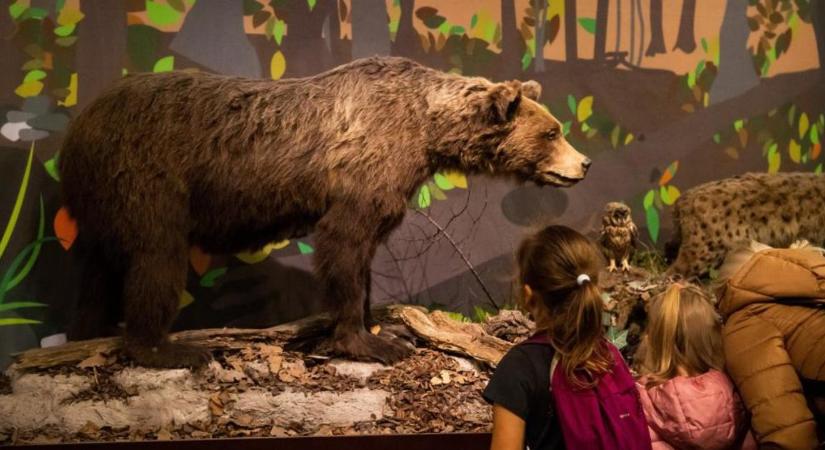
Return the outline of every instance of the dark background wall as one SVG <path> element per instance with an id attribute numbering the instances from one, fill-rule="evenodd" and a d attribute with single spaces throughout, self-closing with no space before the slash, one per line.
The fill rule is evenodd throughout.
<path id="1" fill-rule="evenodd" d="M 0 367 L 9 352 L 38 345 L 40 338 L 62 332 L 78 288 L 78 262 L 72 252 L 73 224 L 61 208 L 55 163 L 68 121 L 112 81 L 126 73 L 188 69 L 274 79 L 312 75 L 358 57 L 377 55 L 404 55 L 441 70 L 496 79 L 535 79 L 543 85 L 542 101 L 564 124 L 568 139 L 595 162 L 588 179 L 569 190 L 523 186 L 453 173 L 439 173 L 411 199 L 407 220 L 375 258 L 372 293 L 376 302 L 398 301 L 434 305 L 472 314 L 476 307 L 490 309 L 510 302 L 511 253 L 520 236 L 538 222 L 556 221 L 593 233 L 604 203 L 620 199 L 631 205 L 648 245 L 660 247 L 670 234 L 670 207 L 682 191 L 703 182 L 748 171 L 822 171 L 820 135 L 825 131 L 825 94 L 820 66 L 825 55 L 825 5 L 816 0 L 273 0 L 5 0 L 0 3 L 0 325 Z M 236 255 L 206 255 L 194 248 L 188 288 L 182 297 L 178 328 L 224 326 L 263 326 L 294 319 L 320 309 L 320 298 L 311 274 L 312 237 L 270 245 L 260 252 Z"/>

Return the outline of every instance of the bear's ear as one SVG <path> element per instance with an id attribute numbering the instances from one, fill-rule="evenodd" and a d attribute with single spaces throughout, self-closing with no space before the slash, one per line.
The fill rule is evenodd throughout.
<path id="1" fill-rule="evenodd" d="M 522 83 L 522 92 L 524 96 L 534 101 L 538 101 L 541 95 L 542 89 L 541 85 L 537 81 L 532 80 Z"/>
<path id="2" fill-rule="evenodd" d="M 488 91 L 488 98 L 492 120 L 497 123 L 503 123 L 512 119 L 521 101 L 521 83 L 514 80 L 493 85 Z"/>

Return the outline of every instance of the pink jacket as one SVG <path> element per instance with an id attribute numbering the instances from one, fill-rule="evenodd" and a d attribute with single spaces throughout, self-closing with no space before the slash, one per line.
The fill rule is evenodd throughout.
<path id="1" fill-rule="evenodd" d="M 756 449 L 756 443 L 751 435 L 745 409 L 728 376 L 716 370 L 712 370 L 704 374 L 693 377 L 676 377 L 660 385 L 647 389 L 641 384 L 637 384 L 647 421 L 654 450 L 679 449 Z"/>

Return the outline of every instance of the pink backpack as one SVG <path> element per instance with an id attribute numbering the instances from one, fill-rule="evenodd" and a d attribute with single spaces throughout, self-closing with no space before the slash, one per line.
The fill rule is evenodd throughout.
<path id="1" fill-rule="evenodd" d="M 551 389 L 555 407 L 562 431 L 566 448 L 577 449 L 630 450 L 651 450 L 651 441 L 645 416 L 634 380 L 621 355 L 614 345 L 604 342 L 609 347 L 615 362 L 613 369 L 602 376 L 598 384 L 593 388 L 585 390 L 578 389 L 570 384 L 562 369 L 557 367 L 558 357 L 554 356 L 551 368 Z M 523 343 L 550 345 L 544 334 L 531 337 Z"/>

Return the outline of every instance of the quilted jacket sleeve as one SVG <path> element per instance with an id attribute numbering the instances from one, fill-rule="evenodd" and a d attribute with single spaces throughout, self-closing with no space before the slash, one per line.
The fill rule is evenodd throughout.
<path id="1" fill-rule="evenodd" d="M 780 332 L 772 323 L 760 318 L 760 313 L 772 305 L 754 304 L 746 307 L 730 316 L 723 331 L 727 368 L 752 416 L 751 424 L 760 446 L 787 449 L 808 449 L 817 447 L 815 423 L 802 392 L 802 386 L 794 368 Z"/>

